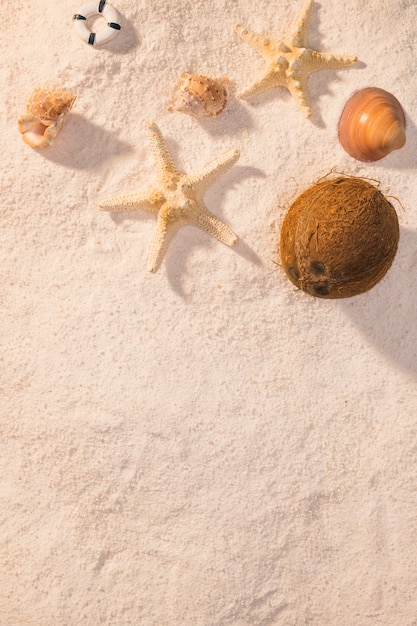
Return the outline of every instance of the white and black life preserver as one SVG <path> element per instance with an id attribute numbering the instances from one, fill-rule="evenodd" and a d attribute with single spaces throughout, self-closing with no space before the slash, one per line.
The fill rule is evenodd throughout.
<path id="1" fill-rule="evenodd" d="M 118 34 L 121 28 L 119 14 L 115 9 L 104 0 L 97 2 L 92 2 L 82 7 L 79 12 L 73 16 L 74 25 L 77 33 L 83 41 L 90 45 L 100 45 L 106 43 Z M 87 19 L 94 15 L 99 15 L 103 16 L 107 23 L 106 28 L 97 33 L 90 31 L 86 24 Z"/>

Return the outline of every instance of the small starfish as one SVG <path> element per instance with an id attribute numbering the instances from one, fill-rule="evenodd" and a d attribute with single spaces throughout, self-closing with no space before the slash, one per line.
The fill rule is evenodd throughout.
<path id="1" fill-rule="evenodd" d="M 189 224 L 199 227 L 228 246 L 236 245 L 238 239 L 234 232 L 225 224 L 207 210 L 202 201 L 203 196 L 207 189 L 228 169 L 239 159 L 239 150 L 230 151 L 208 165 L 199 174 L 189 175 L 181 173 L 175 166 L 160 130 L 154 122 L 148 125 L 151 146 L 156 163 L 158 176 L 156 183 L 143 193 L 134 193 L 104 201 L 99 207 L 104 211 L 126 211 L 142 209 L 153 212 L 157 218 L 157 226 L 151 245 L 148 259 L 147 268 L 150 272 L 156 272 L 163 258 L 172 237 L 180 227 Z"/>
<path id="2" fill-rule="evenodd" d="M 289 35 L 278 41 L 265 38 L 240 25 L 235 25 L 235 32 L 267 61 L 268 67 L 261 77 L 239 95 L 241 98 L 245 99 L 277 86 L 286 87 L 290 93 L 295 99 L 303 115 L 309 119 L 312 113 L 310 100 L 307 85 L 307 79 L 310 73 L 324 69 L 345 67 L 353 64 L 357 61 L 357 57 L 351 56 L 338 56 L 319 52 L 309 48 L 307 42 L 307 32 L 314 0 L 306 0 L 294 30 Z"/>

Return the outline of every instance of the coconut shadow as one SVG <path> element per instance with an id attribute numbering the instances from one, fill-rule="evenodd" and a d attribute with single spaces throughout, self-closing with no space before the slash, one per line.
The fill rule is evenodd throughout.
<path id="1" fill-rule="evenodd" d="M 398 251 L 393 263 L 383 280 L 365 294 L 339 301 L 340 307 L 367 338 L 376 346 L 378 350 L 401 368 L 417 376 L 417 326 L 415 322 L 417 309 L 417 291 L 415 287 L 415 273 L 414 268 L 417 262 L 417 231 L 405 228 L 400 228 L 400 238 Z"/>

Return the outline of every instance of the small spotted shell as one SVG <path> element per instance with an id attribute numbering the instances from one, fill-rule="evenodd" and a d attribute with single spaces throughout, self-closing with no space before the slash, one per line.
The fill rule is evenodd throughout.
<path id="1" fill-rule="evenodd" d="M 169 109 L 192 115 L 198 119 L 205 116 L 214 117 L 220 115 L 225 108 L 227 104 L 229 93 L 229 79 L 223 76 L 218 78 L 211 78 L 201 75 L 184 73 L 181 77 L 174 90 L 172 105 Z"/>
<path id="2" fill-rule="evenodd" d="M 32 147 L 48 147 L 61 129 L 62 125 L 76 98 L 73 94 L 60 88 L 53 88 L 49 89 L 37 88 L 32 93 L 26 105 L 26 113 L 21 116 L 18 121 L 18 127 L 24 141 Z"/>
<path id="3" fill-rule="evenodd" d="M 339 122 L 339 140 L 344 149 L 357 160 L 370 162 L 380 160 L 391 152 L 404 146 L 406 141 L 405 128 L 405 116 L 400 103 L 392 94 L 382 89 L 374 87 L 370 87 L 357 91 L 346 103 Z"/>

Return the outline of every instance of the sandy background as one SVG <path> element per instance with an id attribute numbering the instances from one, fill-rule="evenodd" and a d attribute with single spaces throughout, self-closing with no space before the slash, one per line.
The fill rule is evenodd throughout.
<path id="1" fill-rule="evenodd" d="M 314 7 L 309 42 L 320 51 L 359 55 L 356 67 L 316 73 L 309 80 L 314 116 L 305 121 L 285 89 L 276 89 L 245 103 L 233 98 L 221 119 L 199 122 L 180 113 L 166 112 L 173 84 L 183 71 L 229 76 L 236 91 L 249 84 L 264 64 L 232 31 L 238 21 L 278 39 L 294 24 L 303 0 L 194 0 L 119 0 L 114 5 L 122 15 L 122 33 L 102 49 L 88 47 L 76 36 L 70 19 L 83 3 L 53 0 L 18 0 L 2 15 L 1 62 L 1 318 L 0 625 L 5 626 L 175 626 L 411 626 L 417 624 L 416 470 L 417 344 L 415 275 L 417 263 L 417 132 L 417 3 L 413 0 L 323 0 Z M 397 256 L 386 278 L 367 294 L 342 301 L 319 300 L 295 290 L 276 262 L 279 231 L 286 208 L 295 196 L 331 169 L 379 180 L 382 192 L 395 195 L 402 235 Z M 180 168 L 191 173 L 231 148 L 240 148 L 240 161 L 204 196 L 208 208 L 233 228 L 241 240 L 232 250 L 192 227 L 179 230 L 157 275 L 146 272 L 146 258 L 155 223 L 152 215 L 141 211 L 112 216 L 97 209 L 100 199 L 145 188 L 154 178 L 154 165 L 144 124 L 156 120 Z M 407 145 L 375 165 L 356 162 L 338 144 L 336 121 L 353 90 L 370 84 L 390 90 L 403 104 L 407 118 Z M 15 124 L 33 87 L 55 82 L 78 95 L 74 108 L 55 144 L 48 151 L 34 151 L 22 142 Z"/>

